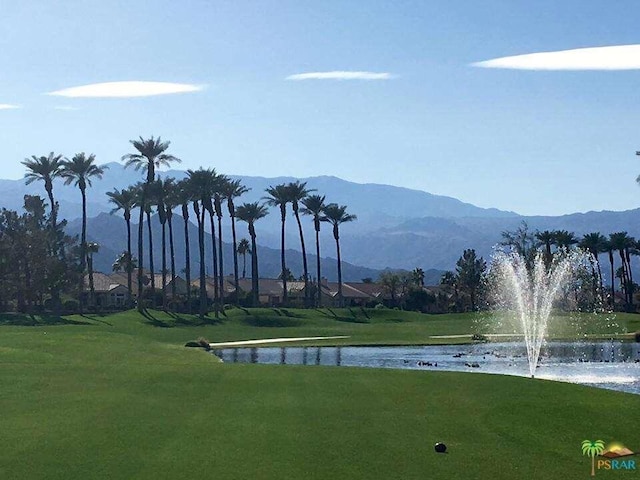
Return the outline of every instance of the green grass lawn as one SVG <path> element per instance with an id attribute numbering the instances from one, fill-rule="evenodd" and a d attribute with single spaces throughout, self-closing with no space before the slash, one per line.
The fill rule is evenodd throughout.
<path id="1" fill-rule="evenodd" d="M 156 312 L 146 319 L 131 311 L 102 317 L 52 319 L 0 317 L 0 409 L 2 416 L 0 439 L 0 479 L 168 479 L 191 478 L 238 479 L 373 479 L 557 479 L 588 478 L 591 462 L 579 452 L 581 440 L 620 441 L 633 450 L 640 450 L 640 434 L 636 420 L 640 396 L 526 378 L 465 373 L 401 371 L 337 367 L 222 364 L 203 350 L 183 348 L 184 342 L 203 336 L 213 341 L 292 336 L 350 335 L 349 344 L 394 343 L 427 343 L 431 335 L 470 333 L 472 316 L 427 316 L 390 311 L 357 311 L 309 312 L 267 309 L 252 311 L 234 310 L 221 322 L 202 326 L 194 316 L 176 318 Z M 451 452 L 442 456 L 433 452 L 434 442 L 445 441 Z M 623 319 L 627 328 L 638 329 L 633 315 Z M 37 326 L 11 326 L 9 323 L 41 323 Z M 599 474 L 625 477 L 624 473 L 610 471 Z"/>

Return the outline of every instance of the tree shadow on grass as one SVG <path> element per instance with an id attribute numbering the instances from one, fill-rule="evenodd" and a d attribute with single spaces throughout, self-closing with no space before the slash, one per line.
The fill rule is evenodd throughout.
<path id="1" fill-rule="evenodd" d="M 264 316 L 252 316 L 241 320 L 244 324 L 256 327 L 293 327 L 301 325 L 302 321 L 292 318 L 286 317 Z"/>
<path id="2" fill-rule="evenodd" d="M 93 323 L 63 317 L 54 315 L 36 315 L 17 313 L 4 313 L 0 315 L 0 325 L 15 326 L 43 326 L 66 325 L 90 325 Z"/>

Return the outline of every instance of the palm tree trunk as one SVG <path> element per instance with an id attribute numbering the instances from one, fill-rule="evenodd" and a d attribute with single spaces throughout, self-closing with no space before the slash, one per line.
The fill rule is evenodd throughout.
<path id="1" fill-rule="evenodd" d="M 189 222 L 188 205 L 184 204 L 182 206 L 182 213 L 184 225 L 185 249 L 185 273 L 187 286 L 186 303 L 187 313 L 191 314 L 191 277 L 190 254 L 190 250 L 189 227 L 188 229 Z"/>
<path id="2" fill-rule="evenodd" d="M 84 275 L 86 267 L 86 238 L 87 220 L 86 197 L 86 193 L 84 189 L 81 189 L 82 201 L 82 221 L 80 261 L 80 288 L 78 302 L 79 310 L 82 315 L 83 312 L 83 297 Z"/>
<path id="3" fill-rule="evenodd" d="M 615 308 L 615 279 L 614 264 L 613 251 L 611 250 L 607 253 L 609 253 L 609 257 L 611 268 L 611 297 L 610 302 L 612 310 L 616 309 Z"/>
<path id="4" fill-rule="evenodd" d="M 316 264 L 317 270 L 317 306 L 321 307 L 322 303 L 321 298 L 322 293 L 321 292 L 322 287 L 321 266 L 320 254 L 319 233 L 319 220 L 314 219 L 314 223 L 316 223 L 315 233 L 316 237 L 316 257 L 317 257 L 316 261 L 317 265 Z"/>
<path id="5" fill-rule="evenodd" d="M 138 228 L 138 260 L 137 283 L 138 287 L 137 300 L 137 308 L 140 313 L 144 310 L 143 289 L 143 236 L 144 214 L 144 199 L 146 186 L 143 185 L 142 190 L 139 219 Z"/>
<path id="6" fill-rule="evenodd" d="M 334 227 L 334 237 L 336 242 L 337 256 L 338 285 L 338 289 L 339 307 L 343 307 L 342 279 L 341 264 L 341 260 L 339 238 L 338 228 L 336 224 Z"/>
<path id="7" fill-rule="evenodd" d="M 155 295 L 156 290 L 155 281 L 154 259 L 153 250 L 153 238 L 151 222 L 151 215 L 149 209 L 146 213 L 147 219 L 148 234 L 149 252 L 149 260 L 150 278 L 152 295 L 151 296 L 151 308 L 156 308 Z"/>
<path id="8" fill-rule="evenodd" d="M 214 212 L 210 211 L 209 216 L 211 232 L 213 267 L 214 293 L 214 310 L 217 318 L 219 306 L 218 269 L 217 251 L 216 240 L 215 225 L 213 213 Z"/>
<path id="9" fill-rule="evenodd" d="M 235 304 L 239 306 L 239 295 L 238 284 L 239 278 L 238 269 L 237 246 L 236 232 L 235 225 L 235 218 L 232 214 L 231 218 L 232 236 L 233 249 L 234 271 L 235 298 Z M 243 271 L 243 279 L 244 277 L 244 269 Z"/>
<path id="10" fill-rule="evenodd" d="M 285 218 L 286 212 L 281 211 L 281 276 L 283 287 L 283 292 L 282 303 L 285 307 L 288 302 L 287 275 L 286 271 L 285 248 Z"/>
<path id="11" fill-rule="evenodd" d="M 294 212 L 295 216 L 298 226 L 299 233 L 302 252 L 303 267 L 304 283 L 304 306 L 307 307 L 309 306 L 309 296 L 308 273 L 308 269 L 305 244 L 302 226 L 297 208 Z"/>
<path id="12" fill-rule="evenodd" d="M 89 285 L 91 300 L 91 304 L 94 309 L 96 308 L 96 303 L 94 283 L 93 266 L 93 258 L 91 253 L 88 258 L 88 269 L 89 281 Z"/>
<path id="13" fill-rule="evenodd" d="M 162 274 L 162 300 L 163 310 L 167 310 L 167 286 L 166 275 L 167 271 L 166 258 L 166 227 L 165 222 L 162 222 L 161 227 L 161 242 Z"/>
<path id="14" fill-rule="evenodd" d="M 603 294 L 603 280 L 601 267 L 599 262 L 599 258 L 597 252 L 594 254 L 597 268 L 598 279 L 599 285 L 599 289 L 601 301 L 604 301 Z"/>
<path id="15" fill-rule="evenodd" d="M 175 260 L 174 241 L 173 237 L 172 220 L 172 215 L 173 214 L 169 213 L 167 219 L 169 231 L 170 260 L 171 266 L 171 277 L 172 281 L 171 286 L 171 292 L 172 302 L 175 302 L 176 296 L 176 283 Z"/>
<path id="16" fill-rule="evenodd" d="M 199 272 L 200 294 L 200 300 L 199 315 L 202 320 L 207 312 L 207 303 L 206 282 L 205 259 L 204 232 L 204 208 L 202 208 L 202 212 L 196 210 L 196 214 L 198 222 L 198 235 L 199 245 L 200 265 Z M 194 209 L 196 209 L 197 202 L 194 202 Z"/>
<path id="17" fill-rule="evenodd" d="M 222 230 L 222 223 L 221 221 L 222 217 L 218 216 L 218 244 L 219 266 L 219 291 L 221 306 L 223 306 L 225 302 L 224 280 L 223 259 L 223 253 Z"/>
<path id="18" fill-rule="evenodd" d="M 255 230 L 254 226 L 250 224 L 250 233 L 252 244 L 251 258 L 252 268 L 252 284 L 253 302 L 253 306 L 256 307 L 259 305 L 259 279 L 257 250 L 257 246 Z"/>
<path id="19" fill-rule="evenodd" d="M 127 302 L 130 303 L 132 299 L 132 264 L 131 233 L 130 215 L 125 215 L 127 230 L 127 251 L 128 255 L 127 274 L 127 285 L 128 295 Z"/>
<path id="20" fill-rule="evenodd" d="M 243 253 L 243 268 L 242 277 L 243 279 L 246 278 L 246 253 Z M 236 284 L 237 286 L 237 281 Z"/>
<path id="21" fill-rule="evenodd" d="M 633 311 L 633 301 L 634 287 L 632 271 L 630 261 L 631 260 L 629 248 L 627 247 L 625 250 L 625 256 L 628 272 L 628 294 L 629 298 L 628 299 L 628 303 L 629 311 Z"/>

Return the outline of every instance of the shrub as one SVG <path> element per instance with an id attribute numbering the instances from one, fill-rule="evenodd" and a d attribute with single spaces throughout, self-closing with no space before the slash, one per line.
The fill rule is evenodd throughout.
<path id="1" fill-rule="evenodd" d="M 209 341 L 203 337 L 199 337 L 197 341 L 198 344 L 207 351 L 211 349 Z"/>
<path id="2" fill-rule="evenodd" d="M 374 308 L 377 310 L 381 310 L 386 308 L 385 307 L 382 303 L 377 303 L 379 304 L 376 304 Z"/>
<path id="3" fill-rule="evenodd" d="M 74 313 L 78 311 L 79 310 L 79 306 L 78 301 L 74 300 L 68 300 L 64 302 L 63 307 L 64 311 L 70 313 Z"/>

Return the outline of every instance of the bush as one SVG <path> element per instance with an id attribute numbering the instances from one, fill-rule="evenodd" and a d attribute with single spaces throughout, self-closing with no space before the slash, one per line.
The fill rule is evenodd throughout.
<path id="1" fill-rule="evenodd" d="M 377 303 L 379 304 L 376 304 L 374 308 L 377 310 L 381 310 L 387 308 L 381 303 Z"/>

